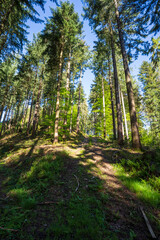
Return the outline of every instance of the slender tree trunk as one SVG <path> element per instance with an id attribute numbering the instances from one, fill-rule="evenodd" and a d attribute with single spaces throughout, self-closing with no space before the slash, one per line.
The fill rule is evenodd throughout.
<path id="1" fill-rule="evenodd" d="M 42 77 L 40 77 L 40 81 L 39 86 L 37 97 L 35 108 L 34 116 L 33 121 L 33 125 L 32 136 L 33 138 L 36 134 L 37 125 L 38 121 L 38 117 L 40 105 L 41 94 L 42 86 Z M 43 76 L 43 72 L 42 70 L 42 74 Z"/>
<path id="2" fill-rule="evenodd" d="M 109 73 L 109 83 L 110 87 L 111 99 L 112 113 L 113 128 L 113 132 L 114 140 L 116 140 L 116 131 L 115 116 L 114 107 L 113 92 L 113 86 L 112 82 L 111 69 L 110 62 L 110 58 L 108 58 Z"/>
<path id="3" fill-rule="evenodd" d="M 14 126 L 16 127 L 17 123 L 18 123 L 20 115 L 19 117 L 20 108 L 21 102 L 20 100 L 19 100 L 16 111 L 14 122 Z M 17 129 L 18 131 L 18 127 L 17 125 Z"/>
<path id="4" fill-rule="evenodd" d="M 140 138 L 139 134 L 137 118 L 136 113 L 135 103 L 133 90 L 130 73 L 127 56 L 125 48 L 124 40 L 123 35 L 121 24 L 119 16 L 118 5 L 117 0 L 114 0 L 115 7 L 116 17 L 118 28 L 120 42 L 122 55 L 123 59 L 123 63 L 124 67 L 125 75 L 127 90 L 129 106 L 130 116 L 131 124 L 132 140 L 132 144 L 133 148 L 140 149 L 141 147 Z"/>
<path id="5" fill-rule="evenodd" d="M 21 128 L 23 128 L 25 124 L 28 111 L 29 103 L 31 93 L 30 95 L 29 93 L 27 101 L 25 108 L 25 111 L 24 112 L 22 121 Z"/>
<path id="6" fill-rule="evenodd" d="M 73 74 L 73 90 L 71 87 L 71 109 L 70 122 L 70 134 L 72 132 L 73 118 L 73 105 L 74 91 L 74 77 L 75 77 Z"/>
<path id="7" fill-rule="evenodd" d="M 1 130 L 0 133 L 0 137 L 2 134 L 3 130 L 5 127 L 5 123 L 8 111 L 8 106 L 5 112 L 2 124 Z"/>
<path id="8" fill-rule="evenodd" d="M 73 116 L 73 93 L 72 91 L 71 98 L 71 110 L 70 123 L 70 134 L 72 132 L 72 128 Z"/>
<path id="9" fill-rule="evenodd" d="M 103 101 L 103 129 L 104 133 L 103 131 L 104 139 L 106 139 L 106 119 L 105 104 L 105 98 L 104 83 L 104 79 L 102 74 L 102 83 L 101 81 L 102 85 L 102 89 Z"/>
<path id="10" fill-rule="evenodd" d="M 35 89 L 34 90 L 32 94 L 31 104 L 30 109 L 29 117 L 27 127 L 27 135 L 29 135 L 29 133 L 31 122 L 32 112 L 34 99 Z"/>
<path id="11" fill-rule="evenodd" d="M 6 119 L 7 123 L 7 130 L 9 125 L 10 119 L 9 119 L 11 112 L 11 110 L 12 106 L 10 106 L 7 116 L 7 121 Z"/>
<path id="12" fill-rule="evenodd" d="M 96 125 L 97 121 L 96 112 L 94 112 L 94 135 L 96 136 L 97 135 L 96 130 Z"/>
<path id="13" fill-rule="evenodd" d="M 59 121 L 60 105 L 60 88 L 62 76 L 62 71 L 63 59 L 64 43 L 62 43 L 60 53 L 59 69 L 58 77 L 57 90 L 56 108 L 55 113 L 56 111 L 55 120 L 54 136 L 54 143 L 58 143 L 58 133 Z M 64 38 L 62 35 L 62 42 Z"/>
<path id="14" fill-rule="evenodd" d="M 34 85 L 32 96 L 30 110 L 28 122 L 27 127 L 27 132 L 26 130 L 27 135 L 29 135 L 30 127 L 31 123 L 32 115 L 33 106 L 35 93 L 37 80 L 37 73 L 36 71 L 36 76 L 35 80 Z"/>
<path id="15" fill-rule="evenodd" d="M 76 130 L 77 134 L 79 131 L 80 116 L 80 110 L 81 96 L 81 86 L 82 72 L 82 66 L 80 72 L 79 88 L 79 92 L 78 107 L 77 119 Z"/>
<path id="16" fill-rule="evenodd" d="M 2 120 L 3 112 L 5 107 L 7 96 L 8 98 L 9 85 L 9 83 L 6 87 L 5 94 L 4 95 L 3 102 L 0 109 L 0 123 Z"/>
<path id="17" fill-rule="evenodd" d="M 115 55 L 115 48 L 114 44 L 113 33 L 111 23 L 110 24 L 111 41 L 112 56 L 113 64 L 114 73 L 115 87 L 116 106 L 117 114 L 118 134 L 118 141 L 119 145 L 123 145 L 123 139 L 122 122 L 121 106 L 120 102 L 119 85 L 117 69 L 117 67 Z"/>
<path id="18" fill-rule="evenodd" d="M 124 119 L 125 127 L 126 139 L 128 140 L 129 139 L 128 132 L 128 127 L 127 123 L 126 114 L 124 102 L 124 99 L 122 91 L 120 89 L 121 96 L 121 100 L 123 109 Z"/>
<path id="19" fill-rule="evenodd" d="M 70 50 L 68 62 L 67 69 L 67 75 L 66 88 L 66 92 L 65 107 L 65 111 L 64 126 L 68 125 L 67 124 L 67 115 L 68 111 L 69 99 L 69 88 L 70 78 L 70 74 L 71 60 L 71 50 Z"/>
<path id="20" fill-rule="evenodd" d="M 12 123 L 14 114 L 13 109 L 14 109 L 14 105 L 11 109 L 11 116 L 9 122 L 8 128 L 10 131 Z"/>
<path id="21" fill-rule="evenodd" d="M 45 118 L 47 106 L 47 98 L 46 100 L 44 96 L 44 102 L 42 115 L 43 119 Z"/>

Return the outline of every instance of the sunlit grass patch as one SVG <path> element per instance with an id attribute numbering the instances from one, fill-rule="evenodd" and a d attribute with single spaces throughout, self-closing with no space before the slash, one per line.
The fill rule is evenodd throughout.
<path id="1" fill-rule="evenodd" d="M 39 190 L 41 192 L 46 189 L 48 185 L 52 183 L 53 184 L 57 179 L 63 167 L 63 158 L 65 158 L 66 154 L 67 153 L 62 153 L 58 155 L 49 154 L 41 157 L 36 157 L 38 158 L 34 161 L 33 162 L 29 170 L 23 174 L 22 172 L 19 182 L 21 184 L 25 184 L 32 187 L 37 191 Z"/>
<path id="2" fill-rule="evenodd" d="M 36 203 L 36 201 L 34 197 L 31 197 L 31 190 L 28 190 L 24 188 L 18 188 L 14 189 L 13 188 L 10 192 L 9 190 L 8 196 L 23 207 L 25 209 L 30 209 L 34 207 Z"/>
<path id="3" fill-rule="evenodd" d="M 12 198 L 18 200 L 16 201 L 20 201 L 24 198 L 27 198 L 28 196 L 29 194 L 30 196 L 31 191 L 27 190 L 24 188 L 16 188 L 14 189 L 13 189 L 8 192 L 8 196 L 10 196 Z"/>
<path id="4" fill-rule="evenodd" d="M 144 180 L 135 178 L 130 175 L 130 174 L 125 172 L 123 167 L 117 164 L 115 167 L 117 171 L 116 170 L 116 174 L 122 181 L 131 191 L 135 192 L 138 197 L 142 200 L 151 205 L 155 207 L 160 207 L 160 193 L 156 190 L 148 183 Z"/>

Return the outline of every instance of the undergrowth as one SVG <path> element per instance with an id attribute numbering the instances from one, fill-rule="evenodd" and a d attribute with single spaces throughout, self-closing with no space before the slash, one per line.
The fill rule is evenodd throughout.
<path id="1" fill-rule="evenodd" d="M 93 177 L 92 173 L 95 167 L 90 165 L 86 169 L 80 164 L 74 163 L 77 159 L 70 156 L 67 152 L 62 150 L 47 154 L 40 148 L 32 150 L 37 145 L 37 140 L 32 141 L 28 140 L 21 142 L 22 146 L 20 146 L 18 141 L 12 148 L 12 154 L 10 150 L 11 143 L 8 143 L 7 153 L 3 154 L 4 149 L 2 145 L 1 159 L 10 158 L 9 162 L 2 161 L 0 167 L 0 174 L 3 178 L 2 186 L 5 191 L 0 199 L 1 208 L 0 213 L 0 227 L 4 228 L 0 233 L 0 239 L 5 240 L 10 240 L 14 239 L 19 240 L 45 239 L 52 240 L 71 239 L 79 240 L 83 239 L 108 240 L 117 240 L 117 234 L 109 229 L 106 219 L 108 212 L 107 206 L 108 194 L 103 191 L 103 183 L 101 179 L 97 177 Z M 84 137 L 79 134 L 75 139 L 74 144 L 76 144 Z M 75 173 L 80 182 L 79 191 L 75 191 L 77 184 Z M 54 202 L 50 205 L 42 204 L 48 201 Z M 78 165 L 72 168 L 71 162 Z M 16 157 L 11 157 L 14 152 Z M 17 232 L 11 231 L 16 229 Z M 85 157 L 80 160 L 85 160 Z M 28 147 L 31 147 L 29 151 Z"/>
<path id="2" fill-rule="evenodd" d="M 155 207 L 160 207 L 160 151 L 155 151 L 157 152 L 147 152 L 145 153 L 139 157 L 132 155 L 133 156 L 128 159 L 126 154 L 125 158 L 121 158 L 117 164 L 116 163 L 115 167 L 117 170 L 117 175 L 129 189 L 136 193 L 139 198 L 149 204 Z"/>

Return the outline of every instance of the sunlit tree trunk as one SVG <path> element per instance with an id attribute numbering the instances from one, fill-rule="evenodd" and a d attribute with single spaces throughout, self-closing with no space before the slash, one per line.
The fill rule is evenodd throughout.
<path id="1" fill-rule="evenodd" d="M 116 17 L 118 28 L 120 42 L 122 55 L 123 59 L 123 63 L 124 67 L 125 75 L 127 90 L 129 106 L 130 115 L 131 125 L 132 140 L 132 144 L 133 148 L 140 149 L 141 147 L 140 138 L 139 134 L 137 118 L 136 113 L 135 103 L 133 90 L 130 73 L 127 56 L 125 48 L 124 40 L 123 35 L 120 19 L 119 17 L 118 4 L 117 0 L 114 0 L 115 9 Z"/>
<path id="2" fill-rule="evenodd" d="M 127 123 L 126 114 L 124 102 L 124 99 L 122 91 L 120 89 L 121 99 L 123 110 L 124 119 L 125 127 L 126 139 L 128 140 L 129 139 L 128 132 L 128 127 Z"/>
<path id="3" fill-rule="evenodd" d="M 109 73 L 109 81 L 110 89 L 111 99 L 112 113 L 113 128 L 113 135 L 115 141 L 116 139 L 116 129 L 115 118 L 114 105 L 113 92 L 113 88 L 112 79 L 111 72 L 110 59 L 108 59 Z"/>
<path id="4" fill-rule="evenodd" d="M 80 116 L 80 110 L 81 96 L 81 86 L 82 72 L 82 66 L 80 72 L 79 88 L 79 92 L 78 107 L 77 118 L 76 131 L 78 134 L 79 130 Z"/>
<path id="5" fill-rule="evenodd" d="M 63 59 L 64 43 L 64 41 L 61 46 L 60 53 L 59 69 L 58 77 L 57 90 L 56 108 L 55 113 L 56 113 L 55 116 L 55 120 L 54 135 L 54 143 L 58 143 L 58 133 L 59 121 L 60 105 L 60 87 L 62 76 L 62 71 Z M 62 35 L 62 42 L 64 38 Z"/>
<path id="6" fill-rule="evenodd" d="M 36 135 L 36 131 L 38 122 L 38 118 L 40 105 L 41 94 L 42 88 L 42 77 L 41 75 L 40 80 L 39 87 L 37 97 L 35 108 L 34 116 L 33 121 L 33 125 L 32 136 L 34 137 Z M 42 74 L 43 76 L 43 73 Z"/>
<path id="7" fill-rule="evenodd" d="M 37 74 L 36 72 L 36 77 L 33 90 L 31 102 L 30 110 L 28 122 L 27 127 L 27 135 L 29 135 L 30 128 L 32 116 L 33 105 L 34 103 L 34 99 L 36 87 L 37 78 Z"/>
<path id="8" fill-rule="evenodd" d="M 7 108 L 4 115 L 1 129 L 0 134 L 1 137 L 3 131 L 5 127 L 5 124 L 8 111 L 8 106 Z"/>
<path id="9" fill-rule="evenodd" d="M 1 122 L 3 114 L 4 108 L 5 108 L 6 100 L 8 96 L 9 86 L 9 84 L 7 84 L 4 96 L 3 101 L 0 108 L 0 122 Z"/>
<path id="10" fill-rule="evenodd" d="M 71 51 L 70 49 L 69 56 L 67 67 L 67 73 L 66 88 L 66 92 L 65 107 L 65 111 L 64 126 L 68 125 L 67 124 L 67 115 L 68 111 L 69 99 L 69 91 L 70 77 L 71 60 Z"/>
<path id="11" fill-rule="evenodd" d="M 21 128 L 23 128 L 25 124 L 28 111 L 29 103 L 30 98 L 30 94 L 28 94 L 28 98 L 26 103 L 25 110 L 23 115 Z"/>
<path id="12" fill-rule="evenodd" d="M 106 139 L 106 118 L 105 103 L 105 98 L 104 83 L 104 79 L 102 74 L 102 91 L 103 105 L 103 131 L 104 139 Z"/>
<path id="13" fill-rule="evenodd" d="M 117 67 L 115 55 L 115 48 L 114 44 L 113 33 L 111 23 L 110 24 L 111 41 L 112 56 L 113 64 L 114 73 L 115 93 L 116 102 L 117 118 L 117 123 L 118 127 L 117 125 L 118 139 L 118 144 L 121 145 L 123 144 L 123 137 L 122 124 L 122 120 L 121 105 L 120 101 L 119 86 L 118 78 Z"/>

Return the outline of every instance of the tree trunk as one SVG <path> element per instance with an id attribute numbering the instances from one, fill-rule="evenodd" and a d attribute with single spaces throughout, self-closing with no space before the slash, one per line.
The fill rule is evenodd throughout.
<path id="1" fill-rule="evenodd" d="M 14 114 L 13 110 L 14 108 L 14 104 L 12 108 L 11 106 L 11 115 L 8 126 L 8 129 L 11 130 L 11 127 L 13 119 Z"/>
<path id="2" fill-rule="evenodd" d="M 3 102 L 0 109 L 0 123 L 2 120 L 3 112 L 5 107 L 7 96 L 8 98 L 9 85 L 9 83 L 6 87 L 5 94 L 4 95 Z"/>
<path id="3" fill-rule="evenodd" d="M 39 86 L 37 97 L 35 108 L 34 116 L 33 121 L 33 125 L 32 136 L 33 138 L 36 134 L 37 125 L 38 121 L 38 117 L 40 105 L 41 94 L 42 86 L 42 77 L 40 77 L 40 81 Z M 42 70 L 42 74 L 43 76 L 43 72 Z"/>
<path id="4" fill-rule="evenodd" d="M 111 41 L 112 56 L 113 64 L 114 73 L 115 87 L 116 106 L 117 114 L 117 121 L 118 127 L 117 125 L 118 135 L 118 143 L 119 145 L 123 145 L 123 139 L 122 122 L 121 106 L 120 101 L 119 86 L 118 77 L 117 68 L 115 54 L 115 48 L 114 44 L 113 33 L 111 23 L 110 24 Z"/>
<path id="5" fill-rule="evenodd" d="M 122 30 L 119 16 L 118 5 L 117 0 L 114 0 L 115 9 L 119 35 L 120 42 L 122 55 L 123 59 L 123 63 L 124 67 L 125 75 L 127 90 L 129 106 L 130 115 L 131 125 L 132 140 L 132 144 L 133 148 L 140 149 L 141 147 L 140 138 L 139 134 L 137 118 L 136 113 L 135 103 L 133 89 L 130 74 L 128 62 L 124 41 L 123 34 Z"/>
<path id="6" fill-rule="evenodd" d="M 70 78 L 70 74 L 71 60 L 71 50 L 70 50 L 68 62 L 67 69 L 67 73 L 66 88 L 66 92 L 65 107 L 65 111 L 64 126 L 68 125 L 67 124 L 67 116 L 68 110 L 69 96 L 69 88 Z"/>
<path id="7" fill-rule="evenodd" d="M 127 123 L 126 114 L 124 102 L 124 99 L 122 91 L 120 89 L 121 96 L 121 100 L 123 109 L 124 119 L 125 127 L 126 139 L 128 140 L 129 139 L 128 132 L 128 127 Z"/>
<path id="8" fill-rule="evenodd" d="M 112 81 L 111 70 L 110 63 L 110 59 L 108 59 L 109 71 L 109 83 L 110 87 L 111 99 L 112 113 L 113 127 L 113 135 L 115 141 L 116 139 L 116 131 L 115 116 L 114 107 L 113 92 L 113 86 Z"/>
<path id="9" fill-rule="evenodd" d="M 73 91 L 71 94 L 71 110 L 70 123 L 70 134 L 72 132 L 72 128 L 73 114 Z"/>
<path id="10" fill-rule="evenodd" d="M 8 111 L 8 106 L 5 112 L 5 114 L 3 120 L 1 129 L 0 134 L 1 137 L 3 130 L 5 126 L 5 123 Z"/>
<path id="11" fill-rule="evenodd" d="M 37 80 L 37 71 L 36 74 L 34 85 L 32 96 L 31 103 L 30 111 L 29 116 L 27 127 L 27 135 L 29 135 L 30 127 L 31 123 L 32 115 L 33 106 L 35 93 Z"/>
<path id="12" fill-rule="evenodd" d="M 59 121 L 60 105 L 60 88 L 62 76 L 62 72 L 63 58 L 64 43 L 62 43 L 60 51 L 60 55 L 59 68 L 58 78 L 57 89 L 57 95 L 56 104 L 56 108 L 55 113 L 56 111 L 55 121 L 54 136 L 54 143 L 58 143 L 58 133 Z M 63 35 L 62 37 L 62 41 L 64 39 Z"/>
<path id="13" fill-rule="evenodd" d="M 76 131 L 78 134 L 79 130 L 80 116 L 80 110 L 81 96 L 81 86 L 82 72 L 82 66 L 80 72 L 79 88 L 79 92 L 78 107 L 77 118 Z"/>
<path id="14" fill-rule="evenodd" d="M 19 117 L 20 110 L 21 102 L 20 100 L 19 100 L 16 111 L 14 122 L 14 126 L 16 127 L 17 123 L 18 123 L 20 115 Z M 18 127 L 17 125 L 17 129 L 18 131 Z"/>
<path id="15" fill-rule="evenodd" d="M 31 104 L 29 116 L 27 127 L 27 135 L 29 135 L 29 133 L 31 121 L 32 112 L 34 99 L 35 89 L 34 90 L 32 94 Z"/>
<path id="16" fill-rule="evenodd" d="M 104 126 L 103 131 L 104 139 L 106 139 L 106 119 L 105 104 L 105 98 L 104 83 L 104 79 L 102 74 L 102 88 L 103 102 L 103 128 Z"/>
<path id="17" fill-rule="evenodd" d="M 28 99 L 26 104 L 24 113 L 22 121 L 21 128 L 23 128 L 25 124 L 28 111 L 29 103 L 31 93 L 30 95 L 29 93 L 28 98 Z"/>

